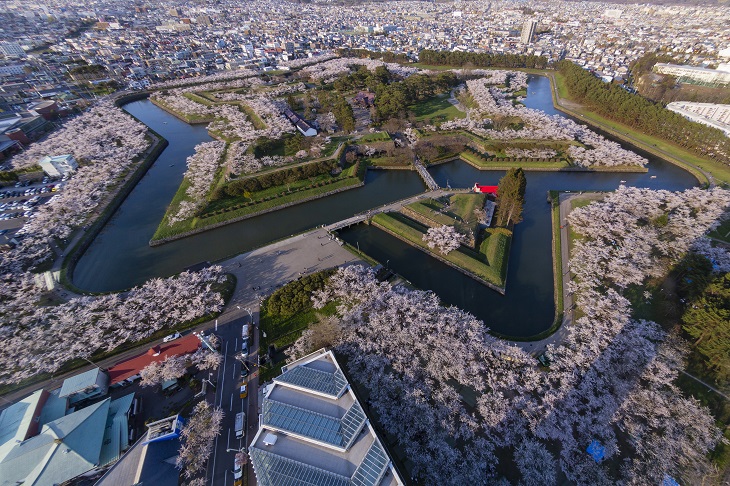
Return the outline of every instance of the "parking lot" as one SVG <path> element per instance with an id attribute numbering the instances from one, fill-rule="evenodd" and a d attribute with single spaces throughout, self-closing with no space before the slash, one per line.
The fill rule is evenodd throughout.
<path id="1" fill-rule="evenodd" d="M 17 182 L 14 186 L 7 186 L 0 189 L 0 231 L 5 231 L 5 234 L 11 235 L 13 230 L 19 229 L 32 217 L 39 206 L 48 202 L 63 188 L 65 181 L 46 178 L 39 182 L 22 184 Z"/>

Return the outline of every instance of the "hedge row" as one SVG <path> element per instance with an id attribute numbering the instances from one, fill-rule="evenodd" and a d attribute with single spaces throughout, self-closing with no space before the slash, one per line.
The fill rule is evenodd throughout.
<path id="1" fill-rule="evenodd" d="M 332 172 L 338 165 L 338 161 L 333 159 L 329 159 L 293 167 L 292 167 L 247 178 L 232 181 L 222 187 L 222 192 L 226 195 L 232 197 L 238 197 L 242 196 L 246 193 L 258 192 L 269 188 L 286 184 Z M 214 199 L 219 198 L 224 195 L 219 193 L 214 195 Z"/>

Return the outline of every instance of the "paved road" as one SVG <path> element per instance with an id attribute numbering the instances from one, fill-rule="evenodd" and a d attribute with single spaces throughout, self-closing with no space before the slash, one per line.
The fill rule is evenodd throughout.
<path id="1" fill-rule="evenodd" d="M 303 275 L 346 264 L 360 261 L 331 238 L 325 228 L 320 229 L 233 257 L 220 263 L 226 271 L 237 276 L 237 287 L 224 315 L 233 317 L 232 329 L 223 332 L 225 359 L 224 364 L 219 371 L 219 388 L 216 395 L 216 404 L 221 406 L 226 414 L 223 424 L 223 433 L 219 438 L 209 465 L 209 484 L 233 484 L 232 468 L 235 452 L 226 451 L 249 445 L 258 428 L 259 394 L 258 370 L 254 367 L 248 378 L 249 393 L 247 400 L 240 400 L 237 394 L 241 364 L 234 356 L 240 349 L 240 331 L 243 323 L 253 321 L 252 339 L 248 361 L 256 363 L 258 359 L 259 343 L 259 303 L 262 298 L 270 294 L 282 285 Z M 236 440 L 233 428 L 236 412 L 246 410 L 247 420 L 245 440 Z M 247 473 L 249 485 L 256 484 L 253 469 L 249 464 Z M 219 317 L 219 330 L 230 322 L 227 316 L 224 323 Z"/>
<path id="2" fill-rule="evenodd" d="M 216 439 L 214 451 L 208 463 L 207 476 L 210 480 L 210 484 L 222 485 L 233 484 L 233 470 L 235 451 L 242 449 L 245 444 L 243 439 L 236 438 L 235 425 L 235 416 L 242 411 L 246 412 L 248 408 L 248 398 L 240 398 L 239 383 L 247 381 L 241 377 L 241 369 L 243 365 L 239 359 L 242 346 L 242 325 L 251 321 L 247 313 L 243 311 L 244 316 L 238 317 L 238 312 L 230 312 L 231 320 L 223 323 L 219 317 L 217 334 L 221 339 L 221 351 L 224 357 L 223 363 L 214 376 L 215 389 L 214 404 L 222 409 L 224 413 L 221 435 Z"/>

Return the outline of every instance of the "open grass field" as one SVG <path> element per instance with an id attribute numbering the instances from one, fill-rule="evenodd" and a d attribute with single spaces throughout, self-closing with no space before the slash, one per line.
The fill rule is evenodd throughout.
<path id="1" fill-rule="evenodd" d="M 449 121 L 456 119 L 464 118 L 466 114 L 460 111 L 448 101 L 449 94 L 441 94 L 417 104 L 409 106 L 409 110 L 413 112 L 417 121 L 421 121 L 442 122 Z"/>
<path id="2" fill-rule="evenodd" d="M 470 233 L 476 239 L 479 226 L 478 218 L 473 211 L 478 208 L 483 208 L 487 196 L 483 194 L 469 193 L 471 194 L 455 194 L 450 196 L 448 204 L 443 201 L 430 199 L 416 202 L 405 206 L 423 217 L 433 221 L 435 225 L 454 225 L 456 229 L 465 234 Z"/>
<path id="3" fill-rule="evenodd" d="M 391 140 L 390 135 L 386 132 L 375 132 L 373 133 L 369 133 L 362 136 L 359 140 L 361 142 L 386 142 Z"/>

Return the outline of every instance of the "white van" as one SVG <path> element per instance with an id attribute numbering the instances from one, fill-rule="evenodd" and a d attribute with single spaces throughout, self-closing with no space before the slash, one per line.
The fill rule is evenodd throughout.
<path id="1" fill-rule="evenodd" d="M 179 338 L 181 337 L 181 334 L 179 332 L 175 332 L 175 333 L 164 337 L 163 340 L 164 343 L 166 343 Z"/>
<path id="2" fill-rule="evenodd" d="M 245 424 L 245 412 L 241 412 L 236 415 L 235 422 L 235 428 L 236 438 L 240 439 L 243 435 Z"/>

